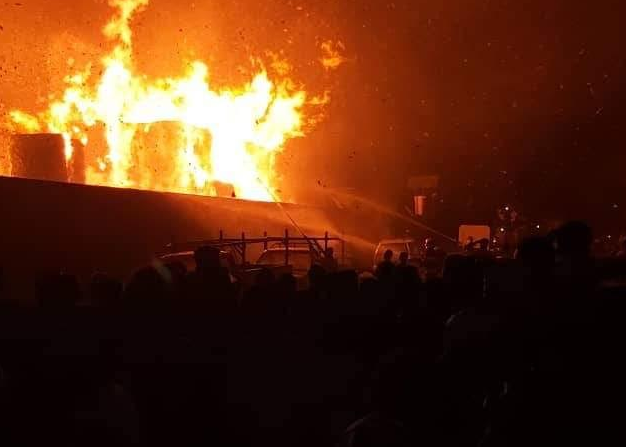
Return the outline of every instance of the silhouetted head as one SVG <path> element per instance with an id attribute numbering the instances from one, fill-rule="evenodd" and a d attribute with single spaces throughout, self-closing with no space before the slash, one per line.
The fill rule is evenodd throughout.
<path id="1" fill-rule="evenodd" d="M 135 303 L 139 302 L 156 303 L 166 298 L 168 294 L 167 282 L 159 272 L 158 270 L 151 266 L 140 269 L 135 272 L 126 286 L 124 293 L 125 299 Z"/>
<path id="2" fill-rule="evenodd" d="M 196 266 L 196 271 L 202 271 L 206 270 L 219 269 L 220 265 L 220 250 L 214 247 L 208 246 L 202 246 L 195 250 L 194 255 Z"/>
<path id="3" fill-rule="evenodd" d="M 292 295 L 296 292 L 297 286 L 297 280 L 293 275 L 289 273 L 284 273 L 286 274 L 281 275 L 276 283 L 277 291 L 284 296 Z"/>
<path id="4" fill-rule="evenodd" d="M 406 252 L 401 252 L 399 256 L 399 261 L 400 265 L 407 265 L 409 257 L 409 254 Z"/>
<path id="5" fill-rule="evenodd" d="M 393 256 L 393 251 L 389 249 L 384 252 L 384 254 L 383 259 L 388 262 L 389 262 L 392 260 Z"/>
<path id="6" fill-rule="evenodd" d="M 361 275 L 359 278 L 359 288 L 361 296 L 368 298 L 375 298 L 379 296 L 380 290 L 380 285 L 378 280 L 374 275 L 368 274 L 370 275 Z"/>
<path id="7" fill-rule="evenodd" d="M 325 251 L 325 257 L 329 258 L 333 258 L 334 256 L 334 251 L 333 247 L 328 247 Z"/>
<path id="8" fill-rule="evenodd" d="M 588 257 L 590 253 L 592 241 L 592 232 L 590 227 L 583 222 L 577 221 L 571 221 L 561 226 L 556 232 L 556 243 L 557 251 L 564 256 L 575 257 Z"/>

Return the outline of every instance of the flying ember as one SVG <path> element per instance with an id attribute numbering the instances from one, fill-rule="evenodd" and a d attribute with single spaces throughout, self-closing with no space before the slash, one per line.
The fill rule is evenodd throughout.
<path id="1" fill-rule="evenodd" d="M 51 102 L 45 111 L 33 115 L 16 110 L 9 113 L 13 130 L 29 133 L 45 131 L 63 135 L 67 165 L 78 151 L 84 151 L 86 182 L 90 184 L 212 195 L 221 195 L 219 189 L 227 186 L 236 197 L 270 202 L 278 198 L 276 182 L 275 159 L 288 139 L 304 136 L 303 107 L 307 104 L 319 104 L 320 99 L 310 98 L 289 79 L 272 80 L 262 66 L 243 87 L 216 90 L 211 87 L 209 66 L 199 60 L 187 63 L 183 77 L 151 79 L 137 71 L 134 64 L 131 22 L 135 14 L 148 5 L 149 0 L 108 0 L 117 13 L 102 30 L 106 37 L 114 42 L 114 47 L 101 61 L 97 69 L 91 64 L 65 78 L 66 88 L 61 97 Z M 339 56 L 334 55 L 333 64 L 340 62 Z"/>

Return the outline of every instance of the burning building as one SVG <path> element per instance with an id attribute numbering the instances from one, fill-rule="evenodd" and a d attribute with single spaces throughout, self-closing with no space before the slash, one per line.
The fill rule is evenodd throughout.
<path id="1" fill-rule="evenodd" d="M 290 67 L 282 60 L 273 78 L 258 60 L 246 84 L 239 87 L 213 87 L 208 65 L 200 61 L 188 62 L 183 76 L 153 79 L 139 72 L 133 60 L 132 18 L 148 5 L 148 0 L 109 0 L 116 13 L 103 29 L 106 37 L 113 42 L 112 49 L 98 60 L 79 67 L 74 59 L 68 60 L 69 74 L 65 75 L 63 92 L 50 95 L 50 101 L 42 111 L 9 110 L 6 127 L 11 135 L 0 142 L 0 189 L 0 230 L 3 234 L 0 251 L 8 262 L 2 264 L 9 288 L 24 290 L 42 270 L 66 270 L 86 279 L 97 269 L 122 277 L 148 261 L 168 243 L 215 238 L 220 230 L 229 235 L 282 234 L 286 228 L 319 234 L 328 231 L 335 236 L 355 235 L 364 221 L 376 221 L 333 206 L 317 207 L 280 203 L 287 195 L 279 189 L 276 157 L 289 139 L 303 137 L 308 123 L 318 121 L 307 117 L 307 112 L 318 113 L 328 100 L 327 93 L 314 98 L 287 76 Z M 323 70 L 333 70 L 344 60 L 333 46 L 324 44 Z M 370 247 L 356 235 L 353 240 Z"/>
<path id="2" fill-rule="evenodd" d="M 274 161 L 288 139 L 304 136 L 305 129 L 305 108 L 321 107 L 326 100 L 312 98 L 287 75 L 290 66 L 283 60 L 273 79 L 260 61 L 254 62 L 247 84 L 237 87 L 213 87 L 209 67 L 204 62 L 196 60 L 186 62 L 183 76 L 152 79 L 138 71 L 134 62 L 132 20 L 148 4 L 149 0 L 109 0 L 116 12 L 103 29 L 105 37 L 112 42 L 112 49 L 98 61 L 92 61 L 78 68 L 74 59 L 69 59 L 64 91 L 53 96 L 47 108 L 36 113 L 11 109 L 7 125 L 13 132 L 39 134 L 45 132 L 62 135 L 64 143 L 64 156 L 67 165 L 85 165 L 84 178 L 87 184 L 217 196 L 228 186 L 229 195 L 251 200 L 273 201 L 280 198 Z M 12 151 L 16 166 L 21 165 L 23 150 Z M 58 140 L 54 149 L 48 144 L 45 157 L 52 157 L 51 151 L 58 151 Z M 15 175 L 23 176 L 19 166 L 14 168 Z"/>

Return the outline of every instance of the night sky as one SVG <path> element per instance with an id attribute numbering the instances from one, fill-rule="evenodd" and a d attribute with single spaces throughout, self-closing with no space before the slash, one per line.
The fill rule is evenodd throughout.
<path id="1" fill-rule="evenodd" d="M 314 94 L 330 89 L 333 102 L 325 109 L 326 119 L 305 138 L 290 142 L 281 160 L 285 188 L 307 197 L 324 187 L 355 187 L 360 194 L 393 204 L 409 174 L 438 174 L 442 179 L 437 213 L 451 223 L 491 220 L 497 205 L 509 201 L 532 219 L 583 217 L 599 227 L 618 227 L 626 216 L 624 106 L 626 98 L 626 5 L 623 1 L 507 0 L 442 2 L 430 0 L 362 1 L 311 0 L 291 1 L 219 1 L 154 0 L 135 22 L 138 63 L 148 74 L 165 75 L 179 72 L 181 57 L 198 57 L 210 63 L 216 83 L 238 82 L 239 70 L 251 55 L 263 56 L 268 50 L 281 54 L 295 66 L 293 76 Z M 76 50 L 78 62 L 102 54 L 100 30 L 110 12 L 105 1 L 25 1 L 0 3 L 0 113 L 14 107 L 30 108 L 60 82 L 53 69 Z M 321 41 L 343 42 L 347 61 L 335 72 L 326 72 L 318 63 Z M 54 80 L 41 70 L 43 59 L 48 58 Z M 53 47 L 59 57 L 48 55 Z"/>

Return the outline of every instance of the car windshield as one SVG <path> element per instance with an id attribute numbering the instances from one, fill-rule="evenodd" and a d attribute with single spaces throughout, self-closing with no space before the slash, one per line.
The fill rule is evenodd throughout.
<path id="1" fill-rule="evenodd" d="M 311 265 L 311 257 L 309 252 L 295 251 L 289 251 L 289 263 L 293 268 L 295 270 L 308 270 Z M 285 263 L 285 250 L 271 250 L 262 254 L 258 261 L 258 264 L 263 265 L 281 265 Z"/>

